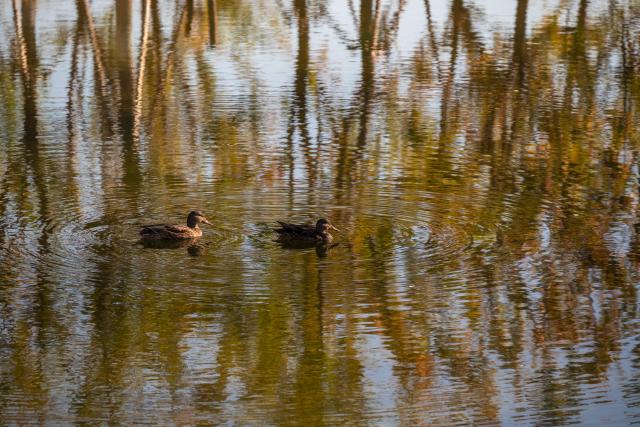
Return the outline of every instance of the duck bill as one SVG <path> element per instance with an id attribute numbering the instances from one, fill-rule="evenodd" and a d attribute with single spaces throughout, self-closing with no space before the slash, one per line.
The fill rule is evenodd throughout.
<path id="1" fill-rule="evenodd" d="M 205 224 L 212 225 L 213 225 L 212 223 L 205 219 L 202 219 L 201 222 Z"/>
<path id="2" fill-rule="evenodd" d="M 329 223 L 329 228 L 332 230 L 340 232 L 340 230 L 334 226 L 330 224 Z"/>

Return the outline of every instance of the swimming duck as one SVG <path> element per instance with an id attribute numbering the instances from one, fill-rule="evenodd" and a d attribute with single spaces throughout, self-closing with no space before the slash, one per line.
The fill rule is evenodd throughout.
<path id="1" fill-rule="evenodd" d="M 333 237 L 329 232 L 329 230 L 340 231 L 331 224 L 328 220 L 322 218 L 317 221 L 315 226 L 307 224 L 294 224 L 277 221 L 282 227 L 273 230 L 279 234 L 278 240 L 283 241 L 293 241 L 308 242 L 327 243 L 332 241 Z"/>
<path id="2" fill-rule="evenodd" d="M 176 240 L 197 238 L 202 236 L 202 231 L 197 224 L 202 223 L 212 225 L 204 216 L 201 211 L 191 211 L 187 218 L 187 226 L 179 225 L 159 224 L 143 226 L 140 231 L 141 239 L 158 240 Z"/>

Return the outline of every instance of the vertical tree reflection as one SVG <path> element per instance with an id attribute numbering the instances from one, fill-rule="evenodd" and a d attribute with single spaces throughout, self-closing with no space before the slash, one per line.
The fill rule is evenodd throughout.
<path id="1" fill-rule="evenodd" d="M 123 141 L 124 173 L 123 179 L 131 191 L 135 191 L 141 179 L 138 155 L 135 145 L 134 135 L 135 97 L 136 92 L 134 83 L 131 47 L 131 25 L 132 5 L 131 0 L 116 0 L 116 36 L 114 42 L 115 64 L 117 75 L 119 100 L 118 105 L 118 127 Z"/>
<path id="2" fill-rule="evenodd" d="M 289 114 L 287 136 L 288 154 L 288 167 L 290 192 L 293 192 L 294 178 L 295 174 L 294 141 L 297 130 L 306 159 L 307 172 L 309 176 L 309 187 L 313 188 L 315 167 L 310 156 L 310 137 L 308 128 L 307 113 L 308 106 L 307 93 L 309 73 L 309 27 L 306 0 L 294 0 L 294 10 L 297 21 L 297 39 L 298 49 L 295 63 L 294 92 Z"/>
<path id="3" fill-rule="evenodd" d="M 623 391 L 609 403 L 632 411 L 640 397 L 636 330 L 640 250 L 638 159 L 639 37 L 640 10 L 635 3 L 580 1 L 548 6 L 538 18 L 529 0 L 514 0 L 498 23 L 479 0 L 450 0 L 442 10 L 430 0 L 290 1 L 160 0 L 74 1 L 71 15 L 40 20 L 53 6 L 32 0 L 11 0 L 5 22 L 12 30 L 0 47 L 0 305 L 0 417 L 19 424 L 21 413 L 47 423 L 46 415 L 59 412 L 78 422 L 205 424 L 209 422 L 335 424 L 500 423 L 566 424 L 581 422 L 618 388 Z M 179 218 L 196 206 L 210 213 L 216 225 L 204 232 L 201 257 L 186 257 L 184 251 L 146 250 L 136 244 L 138 223 Z M 271 221 L 289 216 L 310 217 L 321 212 L 339 224 L 336 247 L 287 250 L 271 242 Z"/>
<path id="4" fill-rule="evenodd" d="M 209 38 L 209 42 L 210 46 L 215 46 L 217 42 L 217 17 L 216 0 L 207 0 L 207 14 L 208 18 Z"/>

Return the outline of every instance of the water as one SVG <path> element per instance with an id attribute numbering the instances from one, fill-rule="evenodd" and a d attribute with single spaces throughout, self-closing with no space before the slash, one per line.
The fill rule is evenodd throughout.
<path id="1" fill-rule="evenodd" d="M 3 424 L 233 424 L 626 425 L 640 422 L 639 209 L 640 2 L 636 1 L 380 1 L 76 0 L 7 0 L 0 3 L 0 277 L 0 418 Z M 214 224 L 196 244 L 170 248 L 146 248 L 137 241 L 139 225 L 160 222 L 183 223 L 191 209 L 201 209 Z M 334 246 L 291 249 L 274 242 L 275 220 L 310 221 L 326 216 L 340 229 Z"/>

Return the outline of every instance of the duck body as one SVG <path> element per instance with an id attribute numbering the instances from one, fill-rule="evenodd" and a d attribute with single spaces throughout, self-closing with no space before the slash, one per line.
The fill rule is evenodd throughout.
<path id="1" fill-rule="evenodd" d="M 329 232 L 330 229 L 337 230 L 334 226 L 329 223 L 326 219 L 321 219 L 317 221 L 316 225 L 304 224 L 295 224 L 277 221 L 281 227 L 273 230 L 278 234 L 278 240 L 282 242 L 296 242 L 319 243 L 328 243 L 332 241 L 333 237 Z"/>
<path id="2" fill-rule="evenodd" d="M 147 225 L 140 228 L 140 235 L 143 240 L 177 240 L 192 239 L 201 237 L 203 233 L 198 224 L 201 223 L 211 224 L 200 211 L 192 211 L 188 216 L 187 221 L 187 225 L 177 225 L 161 224 Z"/>
<path id="3" fill-rule="evenodd" d="M 181 225 L 155 224 L 157 225 L 148 225 L 141 228 L 140 234 L 143 239 L 156 240 L 180 240 L 197 238 L 202 236 L 202 230 L 197 226 L 193 228 L 187 226 Z"/>

